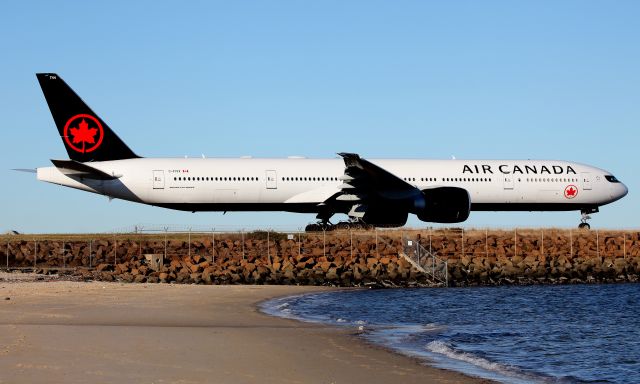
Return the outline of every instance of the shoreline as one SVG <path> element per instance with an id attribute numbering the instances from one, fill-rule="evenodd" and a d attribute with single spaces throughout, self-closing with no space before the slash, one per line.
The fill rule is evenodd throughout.
<path id="1" fill-rule="evenodd" d="M 0 281 L 0 329 L 0 343 L 5 346 L 0 352 L 0 382 L 42 382 L 45 376 L 47 382 L 137 382 L 178 383 L 214 382 L 227 383 L 347 383 L 356 382 L 387 383 L 400 380 L 405 383 L 431 382 L 442 383 L 487 383 L 491 381 L 433 367 L 415 359 L 367 342 L 346 329 L 272 316 L 260 310 L 261 302 L 293 295 L 335 290 L 333 288 L 289 286 L 218 286 L 57 281 L 53 282 Z"/>

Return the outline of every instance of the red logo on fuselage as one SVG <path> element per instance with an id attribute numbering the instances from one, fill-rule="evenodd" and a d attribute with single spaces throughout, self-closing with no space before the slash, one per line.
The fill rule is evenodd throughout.
<path id="1" fill-rule="evenodd" d="M 578 189 L 577 187 L 573 185 L 570 185 L 565 188 L 564 193 L 565 198 L 570 199 L 572 199 L 576 197 L 578 193 Z"/>
<path id="2" fill-rule="evenodd" d="M 85 153 L 91 152 L 97 149 L 102 143 L 104 136 L 104 130 L 99 120 L 93 116 L 86 114 L 79 114 L 70 118 L 65 125 L 63 135 L 67 145 L 76 152 Z"/>

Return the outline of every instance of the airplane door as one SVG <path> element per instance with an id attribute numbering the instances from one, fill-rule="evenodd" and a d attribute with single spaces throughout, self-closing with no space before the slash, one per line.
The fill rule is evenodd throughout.
<path id="1" fill-rule="evenodd" d="M 277 189 L 277 175 L 275 170 L 266 170 L 266 188 L 269 189 Z"/>
<path id="2" fill-rule="evenodd" d="M 582 175 L 582 186 L 584 190 L 591 190 L 592 188 L 591 182 L 590 173 L 586 172 L 584 172 L 580 175 Z"/>
<path id="3" fill-rule="evenodd" d="M 164 189 L 164 171 L 162 170 L 154 170 L 153 173 L 153 189 Z"/>
<path id="4" fill-rule="evenodd" d="M 505 175 L 504 178 L 503 184 L 503 188 L 506 190 L 513 190 L 514 188 L 514 179 L 512 175 Z"/>

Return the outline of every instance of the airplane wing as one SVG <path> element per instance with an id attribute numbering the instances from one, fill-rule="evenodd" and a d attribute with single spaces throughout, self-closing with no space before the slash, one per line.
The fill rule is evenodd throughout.
<path id="1" fill-rule="evenodd" d="M 378 210 L 399 204 L 412 204 L 414 199 L 421 196 L 421 191 L 415 186 L 388 171 L 353 153 L 339 153 L 345 163 L 345 172 L 341 179 L 344 183 L 340 186 L 341 194 L 334 197 L 335 201 L 350 206 L 349 216 L 363 218 L 368 210 Z"/>
<path id="2" fill-rule="evenodd" d="M 50 161 L 64 174 L 68 176 L 73 176 L 87 179 L 104 180 L 113 180 L 119 178 L 119 175 L 111 175 L 88 165 L 74 160 L 52 160 Z"/>
<path id="3" fill-rule="evenodd" d="M 358 196 L 375 197 L 388 200 L 402 200 L 415 197 L 421 193 L 418 188 L 386 170 L 362 158 L 358 154 L 350 153 L 338 153 L 345 161 L 345 174 L 341 177 L 344 182 L 342 186 L 343 196 L 354 195 Z"/>

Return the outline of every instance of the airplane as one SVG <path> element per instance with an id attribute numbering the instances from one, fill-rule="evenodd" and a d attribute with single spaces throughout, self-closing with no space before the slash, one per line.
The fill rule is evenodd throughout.
<path id="1" fill-rule="evenodd" d="M 183 211 L 281 211 L 316 214 L 317 222 L 306 226 L 306 231 L 316 231 L 353 228 L 400 227 L 406 224 L 409 214 L 415 214 L 420 221 L 438 223 L 463 223 L 473 211 L 581 211 L 580 228 L 589 229 L 590 214 L 598 212 L 600 207 L 620 199 L 628 193 L 628 188 L 608 171 L 580 163 L 555 160 L 474 160 L 366 159 L 355 153 L 339 152 L 339 157 L 327 159 L 291 158 L 144 158 L 134 153 L 98 115 L 55 73 L 36 74 L 69 159 L 51 161 L 54 167 L 42 167 L 35 170 L 38 180 L 134 202 Z M 334 224 L 329 220 L 336 214 L 346 214 L 349 220 Z"/>

